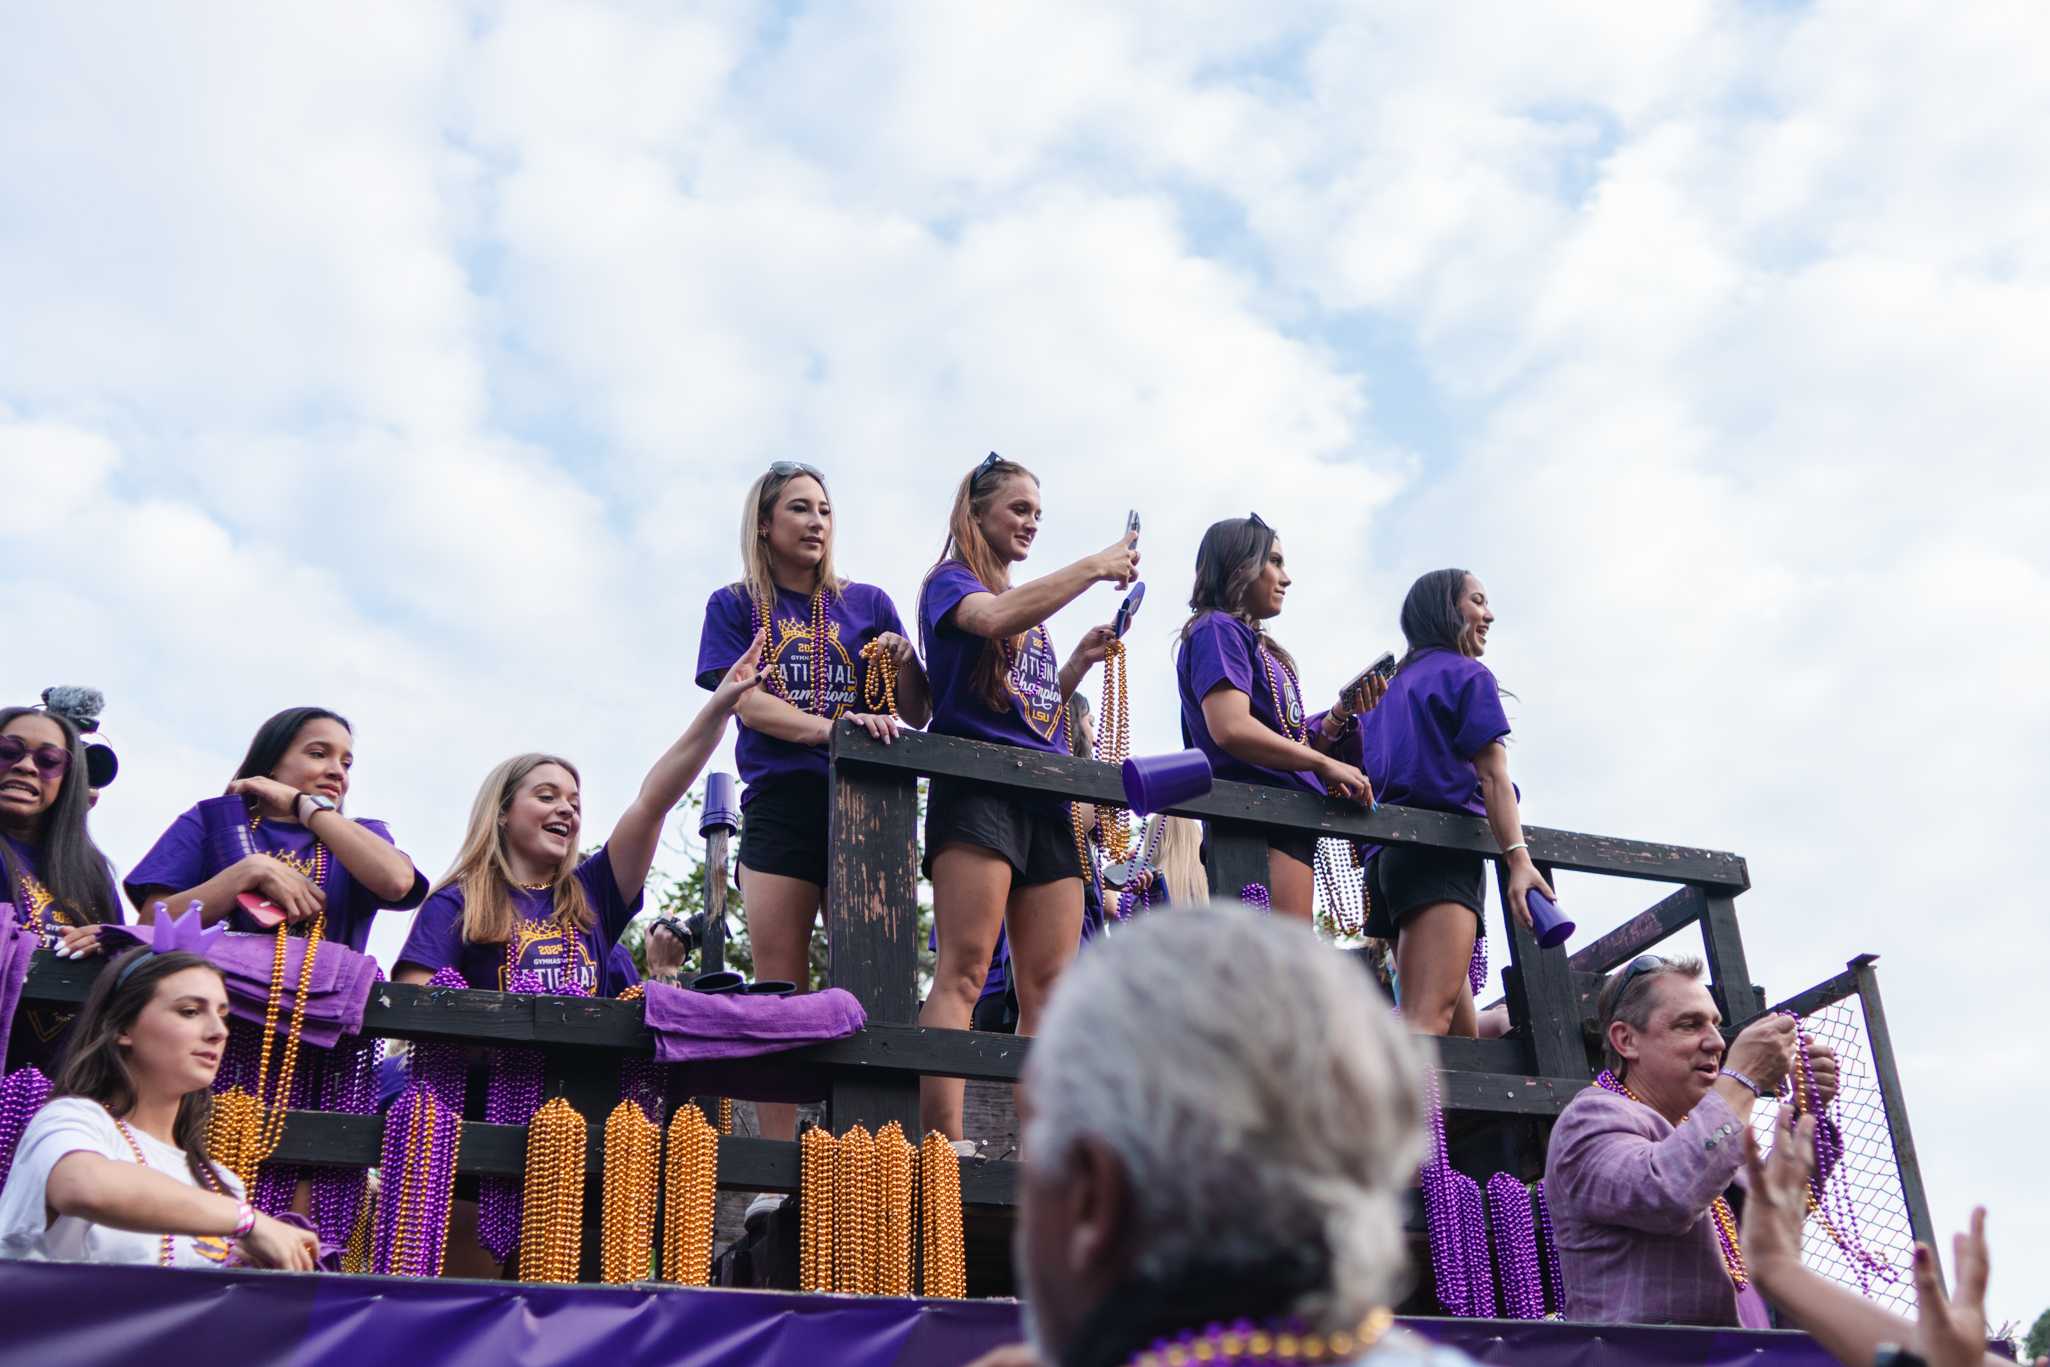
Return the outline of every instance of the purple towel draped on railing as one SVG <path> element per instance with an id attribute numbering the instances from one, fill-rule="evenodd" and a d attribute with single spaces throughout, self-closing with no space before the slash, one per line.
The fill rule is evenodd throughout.
<path id="1" fill-rule="evenodd" d="M 786 996 L 699 993 L 651 981 L 645 986 L 645 1020 L 656 1039 L 655 1059 L 662 1063 L 689 1063 L 746 1058 L 855 1035 L 867 1019 L 858 1001 L 844 989 L 830 988 L 817 993 Z"/>
<path id="2" fill-rule="evenodd" d="M 35 933 L 17 922 L 12 905 L 0 903 L 6 910 L 4 925 L 0 925 L 0 1060 L 4 1060 L 7 1046 L 32 954 L 40 946 L 40 939 Z"/>
<path id="3" fill-rule="evenodd" d="M 305 1043 L 324 1049 L 333 1047 L 342 1036 L 361 1034 L 365 1007 L 379 973 L 376 961 L 339 943 L 323 940 L 313 966 L 301 1036 Z M 265 1019 L 276 949 L 275 935 L 228 932 L 211 941 L 205 956 L 222 971 L 233 1016 L 261 1023 Z M 277 1029 L 285 1030 L 295 1009 L 307 939 L 289 937 Z M 150 927 L 102 926 L 100 936 L 110 955 L 122 952 L 129 943 L 144 943 Z"/>

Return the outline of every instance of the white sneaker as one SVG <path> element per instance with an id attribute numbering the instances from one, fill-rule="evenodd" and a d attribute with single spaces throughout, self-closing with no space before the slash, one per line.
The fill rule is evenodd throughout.
<path id="1" fill-rule="evenodd" d="M 764 1193 L 756 1196 L 745 1211 L 743 1225 L 753 1225 L 758 1218 L 766 1219 L 771 1218 L 787 1199 L 785 1195 Z"/>

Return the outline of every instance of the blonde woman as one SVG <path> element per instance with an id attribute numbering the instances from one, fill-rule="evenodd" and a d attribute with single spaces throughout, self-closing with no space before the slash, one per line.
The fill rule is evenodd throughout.
<path id="1" fill-rule="evenodd" d="M 1136 533 L 1027 584 L 1012 585 L 1012 567 L 1028 557 L 1042 517 L 1038 480 L 1027 468 L 992 453 L 958 485 L 942 556 L 921 585 L 920 635 L 933 688 L 933 732 L 1059 754 L 1067 753 L 1065 702 L 1114 638 L 1109 625 L 1092 628 L 1063 664 L 1056 656 L 1044 621 L 1099 581 L 1128 586 L 1137 576 Z M 933 884 L 939 955 L 933 987 L 919 1020 L 923 1026 L 967 1028 L 984 984 L 999 928 L 1008 934 L 1019 1004 L 1018 1034 L 1032 1034 L 1051 988 L 1079 945 L 1083 911 L 1082 877 L 1067 802 L 1016 798 L 981 784 L 935 777 L 930 784 L 925 827 L 925 869 Z M 929 1077 L 922 1082 L 922 1124 L 961 1139 L 962 1081 Z"/>
<path id="2" fill-rule="evenodd" d="M 641 907 L 643 887 L 666 816 L 696 779 L 740 700 L 759 684 L 755 651 L 735 662 L 697 717 L 651 769 L 604 844 L 587 858 L 577 858 L 582 827 L 580 773 L 567 759 L 539 752 L 515 756 L 490 771 L 474 802 L 467 833 L 454 866 L 422 905 L 396 966 L 396 981 L 422 983 L 441 967 L 457 967 L 472 988 L 504 990 L 514 972 L 534 973 L 546 990 L 597 994 L 607 989 L 606 961 L 620 934 Z"/>
<path id="3" fill-rule="evenodd" d="M 837 721 L 847 718 L 887 744 L 902 724 L 921 728 L 931 716 L 926 677 L 889 596 L 881 588 L 841 579 L 833 568 L 833 509 L 822 472 L 805 463 L 779 460 L 754 482 L 743 502 L 740 542 L 743 578 L 712 593 L 704 617 L 697 678 L 709 690 L 742 658 L 758 661 L 764 685 L 740 701 L 735 755 L 744 787 L 738 876 L 757 977 L 807 984 L 810 942 L 822 903 L 828 863 L 828 740 Z M 759 1117 L 764 1138 L 793 1139 L 796 1113 L 791 1105 L 762 1103 Z M 895 717 L 885 707 L 887 682 L 894 693 Z"/>

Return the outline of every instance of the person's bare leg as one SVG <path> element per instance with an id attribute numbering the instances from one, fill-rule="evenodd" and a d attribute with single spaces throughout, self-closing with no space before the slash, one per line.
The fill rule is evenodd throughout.
<path id="1" fill-rule="evenodd" d="M 743 904 L 756 978 L 796 982 L 799 992 L 809 991 L 809 951 L 821 899 L 821 889 L 807 880 L 759 871 L 742 865 L 739 872 Z M 796 1107 L 789 1103 L 758 1102 L 759 1125 L 762 1138 L 789 1140 L 795 1137 Z"/>
<path id="2" fill-rule="evenodd" d="M 1269 855 L 1269 897 L 1272 910 L 1308 922 L 1313 918 L 1314 898 L 1314 879 L 1312 867 L 1270 846 Z"/>
<path id="3" fill-rule="evenodd" d="M 932 989 L 919 1015 L 919 1025 L 933 1028 L 966 1029 L 985 983 L 1014 873 L 1005 858 L 983 847 L 956 842 L 943 845 L 931 861 L 938 953 Z M 961 1139 L 965 1086 L 962 1079 L 926 1075 L 920 1082 L 920 1118 L 922 1131 L 938 1130 L 951 1139 Z"/>
<path id="4" fill-rule="evenodd" d="M 1475 938 L 1475 918 L 1470 908 L 1450 902 L 1433 904 L 1414 914 L 1402 924 L 1396 950 L 1401 1015 L 1414 1031 L 1434 1035 L 1455 1034 L 1462 997 L 1466 1005 L 1463 1034 L 1472 1034 L 1474 1018 L 1468 974 Z"/>
<path id="5" fill-rule="evenodd" d="M 1034 1035 L 1057 983 L 1078 952 L 1084 911 L 1082 883 L 1077 877 L 1017 889 L 1012 893 L 1006 915 L 1006 930 L 1011 944 L 1011 970 L 1019 1001 L 1018 1036 Z M 1018 1157 L 1023 1156 L 1023 1136 L 1020 1132 Z"/>

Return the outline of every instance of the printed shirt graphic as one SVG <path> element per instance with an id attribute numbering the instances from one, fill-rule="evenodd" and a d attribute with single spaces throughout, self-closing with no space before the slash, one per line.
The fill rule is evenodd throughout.
<path id="1" fill-rule="evenodd" d="M 1066 754 L 1065 711 L 1059 676 L 1060 664 L 1045 626 L 1031 627 L 1009 669 L 1009 708 L 992 709 L 975 688 L 975 670 L 988 641 L 954 625 L 953 612 L 964 598 L 989 591 L 965 564 L 948 561 L 933 572 L 922 588 L 919 611 L 921 642 L 933 695 L 932 732 Z"/>
<path id="2" fill-rule="evenodd" d="M 814 672 L 813 624 L 810 596 L 778 588 L 769 652 L 774 678 L 764 678 L 763 688 L 803 711 L 832 719 L 863 710 L 867 663 L 861 659 L 861 649 L 883 633 L 905 634 L 890 597 L 875 586 L 851 582 L 830 597 L 822 655 L 826 674 L 822 713 Z M 731 585 L 715 591 L 708 600 L 701 638 L 696 679 L 701 687 L 712 691 L 752 641 L 756 627 L 751 598 Z M 792 775 L 827 776 L 828 766 L 825 746 L 794 743 L 763 734 L 738 723 L 735 756 L 748 801 L 756 784 Z"/>
<path id="3" fill-rule="evenodd" d="M 565 933 L 554 919 L 550 890 L 512 889 L 511 900 L 516 918 L 512 943 L 468 943 L 462 938 L 463 893 L 458 885 L 439 887 L 421 907 L 397 962 L 434 970 L 454 965 L 472 988 L 504 991 L 511 970 L 537 973 L 544 991 L 559 992 L 571 987 L 593 995 L 615 992 L 606 969 L 608 955 L 626 926 L 642 907 L 644 892 L 628 902 L 620 895 L 605 848 L 581 860 L 575 872 L 597 921 L 595 931 Z"/>

